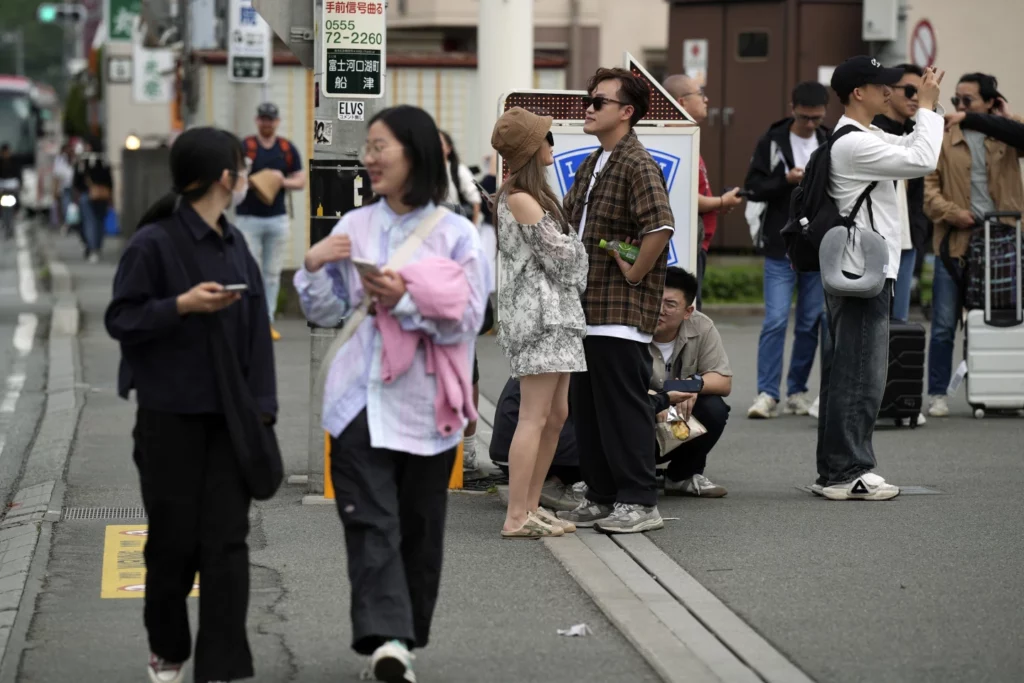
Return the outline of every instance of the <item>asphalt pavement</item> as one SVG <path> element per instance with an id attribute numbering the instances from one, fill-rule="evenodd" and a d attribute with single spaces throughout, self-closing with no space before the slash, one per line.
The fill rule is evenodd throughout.
<path id="1" fill-rule="evenodd" d="M 748 647 L 707 619 L 712 602 L 733 612 L 796 667 L 818 682 L 1024 681 L 1024 600 L 1019 570 L 1024 558 L 1024 511 L 1016 494 L 1022 486 L 1022 418 L 973 419 L 961 393 L 951 401 L 954 415 L 914 430 L 881 428 L 875 439 L 880 473 L 897 484 L 926 487 L 932 494 L 905 495 L 886 503 L 839 503 L 818 499 L 797 488 L 813 481 L 814 420 L 803 416 L 751 421 L 744 414 L 754 396 L 758 319 L 730 318 L 717 321 L 735 372 L 732 420 L 710 459 L 707 475 L 730 491 L 720 500 L 668 499 L 661 503 L 666 529 L 648 534 L 647 558 L 663 550 L 662 576 L 637 575 L 624 550 L 582 533 L 577 546 L 500 541 L 498 534 L 504 510 L 496 495 L 451 494 L 444 576 L 431 645 L 418 654 L 416 668 L 420 681 L 561 681 L 751 680 L 742 667 L 716 668 L 717 678 L 704 677 L 705 666 Z M 108 562 L 135 576 L 127 544 L 134 525 L 143 525 L 130 437 L 134 406 L 115 396 L 118 351 L 101 326 L 115 257 L 96 265 L 84 264 L 74 240 L 58 240 L 59 254 L 71 270 L 83 315 L 76 353 L 84 403 L 68 462 L 63 518 L 54 524 L 45 554 L 37 557 L 16 632 L 6 650 L 0 682 L 141 681 L 147 650 L 138 592 L 112 590 L 126 597 L 104 597 L 104 547 L 109 546 Z M 348 593 L 341 525 L 332 506 L 301 505 L 304 486 L 287 486 L 271 501 L 254 505 L 252 516 L 253 589 L 249 623 L 258 681 L 355 681 L 363 663 L 349 648 Z M 281 410 L 278 432 L 289 475 L 307 470 L 309 337 L 302 320 L 282 320 L 276 349 Z M 44 391 L 38 342 L 24 357 L 26 382 L 6 432 L 8 443 L 0 455 L 0 473 L 18 458 L 17 438 L 30 442 Z M 711 593 L 674 611 L 659 603 L 655 620 L 623 618 L 626 597 L 645 599 L 687 574 Z M 1 296 L 10 286 L 5 253 L 0 278 L 0 371 L 7 378 L 19 355 L 10 351 L 22 306 Z M 721 642 L 691 640 L 687 646 L 698 650 L 693 667 L 664 672 L 665 631 L 696 633 L 703 623 Z M 507 378 L 507 364 L 491 336 L 479 342 L 482 395 L 494 402 Z M 633 593 L 600 591 L 590 567 L 572 562 L 578 548 L 614 570 Z M 586 622 L 592 635 L 567 639 L 555 631 Z M 45 339 L 46 317 L 39 318 L 35 338 Z M 651 627 L 637 635 L 637 623 Z"/>

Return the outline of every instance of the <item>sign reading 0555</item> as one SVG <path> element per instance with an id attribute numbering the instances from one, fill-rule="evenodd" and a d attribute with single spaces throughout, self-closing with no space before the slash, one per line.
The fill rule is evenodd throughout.
<path id="1" fill-rule="evenodd" d="M 332 44 L 367 45 L 383 45 L 383 34 L 378 32 L 358 31 L 355 20 L 327 20 L 325 28 L 325 41 Z"/>

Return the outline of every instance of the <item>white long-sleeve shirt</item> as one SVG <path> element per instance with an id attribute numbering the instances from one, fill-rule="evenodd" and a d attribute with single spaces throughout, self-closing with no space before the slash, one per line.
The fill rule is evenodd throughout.
<path id="1" fill-rule="evenodd" d="M 841 138 L 832 146 L 829 191 L 841 215 L 849 215 L 859 196 L 871 182 L 879 182 L 871 194 L 871 212 L 866 200 L 855 218 L 855 226 L 862 231 L 872 231 L 871 218 L 873 214 L 875 230 L 886 240 L 889 260 L 885 276 L 895 280 L 899 270 L 901 246 L 901 220 L 896 187 L 892 181 L 922 177 L 936 169 L 943 137 L 944 118 L 935 112 L 918 109 L 914 132 L 906 136 L 898 136 L 885 133 L 875 126 L 866 127 L 845 115 L 836 124 L 836 131 L 847 125 L 855 125 L 869 134 L 852 133 Z M 843 270 L 860 275 L 864 274 L 865 266 L 861 253 L 848 244 L 842 262 Z"/>

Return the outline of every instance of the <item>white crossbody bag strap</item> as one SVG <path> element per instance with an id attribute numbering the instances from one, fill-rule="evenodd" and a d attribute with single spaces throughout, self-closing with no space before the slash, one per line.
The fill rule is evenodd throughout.
<path id="1" fill-rule="evenodd" d="M 384 268 L 396 271 L 406 264 L 449 211 L 443 207 L 438 207 L 421 221 L 416 228 L 394 253 Z M 330 368 L 334 359 L 343 346 L 355 333 L 358 328 L 367 317 L 370 305 L 369 297 L 364 296 L 358 305 L 348 317 L 340 331 L 332 342 L 325 354 L 317 379 L 317 386 L 323 389 Z"/>

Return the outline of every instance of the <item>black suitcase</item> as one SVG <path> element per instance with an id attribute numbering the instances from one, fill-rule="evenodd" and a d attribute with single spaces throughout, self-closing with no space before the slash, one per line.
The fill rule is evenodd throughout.
<path id="1" fill-rule="evenodd" d="M 901 426 L 904 418 L 909 419 L 910 428 L 916 428 L 918 418 L 922 411 L 924 387 L 926 338 L 924 327 L 918 323 L 906 323 L 890 319 L 889 328 L 889 350 L 887 378 L 879 418 L 894 419 L 896 426 Z"/>

